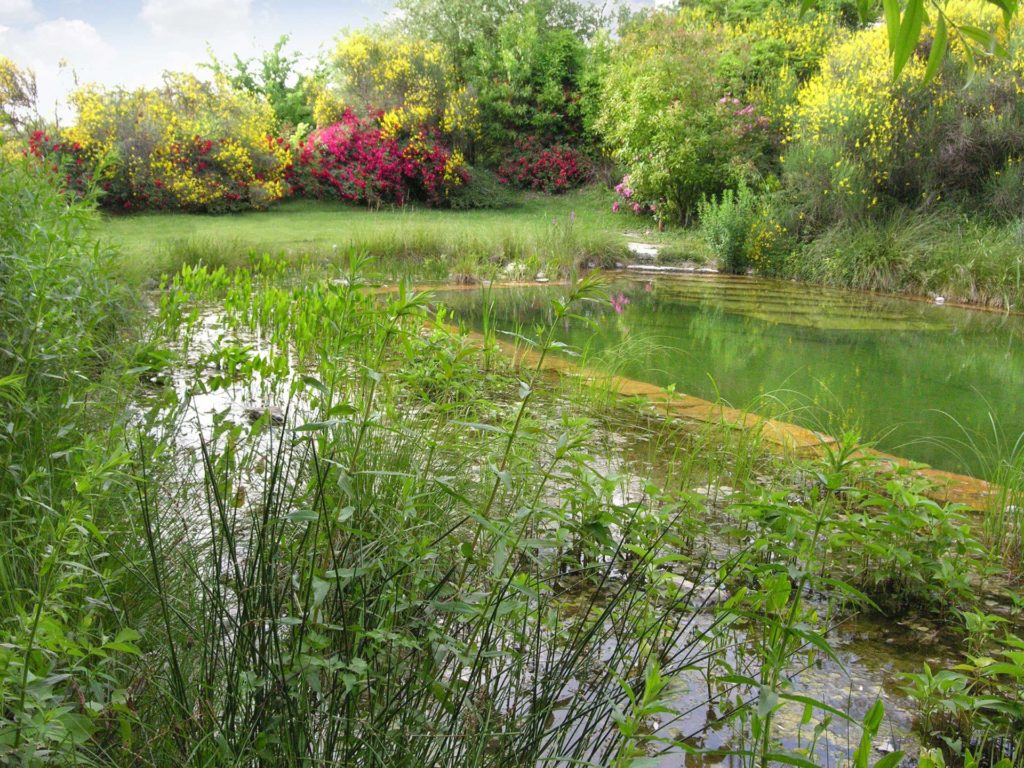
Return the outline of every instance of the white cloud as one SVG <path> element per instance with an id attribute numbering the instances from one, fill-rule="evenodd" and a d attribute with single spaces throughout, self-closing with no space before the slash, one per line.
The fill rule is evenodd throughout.
<path id="1" fill-rule="evenodd" d="M 44 116 L 51 116 L 55 110 L 63 112 L 63 96 L 74 87 L 75 81 L 86 82 L 105 78 L 110 66 L 116 61 L 116 52 L 90 23 L 80 19 L 68 19 L 62 17 L 42 22 L 8 37 L 5 53 L 19 65 L 31 68 L 36 73 L 39 95 L 39 107 Z"/>
<path id="2" fill-rule="evenodd" d="M 251 20 L 252 0 L 144 0 L 140 16 L 156 34 L 165 36 L 216 37 L 219 33 L 240 31 L 249 26 Z"/>
<path id="3" fill-rule="evenodd" d="M 63 60 L 73 65 L 77 63 L 88 64 L 108 60 L 114 56 L 114 51 L 103 39 L 95 27 L 82 19 L 67 19 L 62 17 L 36 24 L 18 45 L 27 51 L 33 60 L 40 63 Z"/>
<path id="4" fill-rule="evenodd" d="M 35 8 L 32 0 L 0 0 L 0 23 L 7 24 L 27 24 L 36 21 L 40 18 L 40 14 Z"/>

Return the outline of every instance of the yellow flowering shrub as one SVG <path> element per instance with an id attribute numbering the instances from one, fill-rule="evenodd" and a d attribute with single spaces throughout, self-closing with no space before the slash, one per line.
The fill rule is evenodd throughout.
<path id="1" fill-rule="evenodd" d="M 927 102 L 939 96 L 934 85 L 922 85 L 926 62 L 919 57 L 912 57 L 898 81 L 893 79 L 887 34 L 884 27 L 877 26 L 854 33 L 826 54 L 819 73 L 799 89 L 796 104 L 790 107 L 786 116 L 790 127 L 785 143 L 807 142 L 813 145 L 836 143 L 859 160 L 876 183 L 884 183 L 888 178 L 893 160 L 921 112 L 911 106 L 917 100 L 927 110 Z"/>
<path id="2" fill-rule="evenodd" d="M 786 110 L 795 102 L 800 86 L 816 73 L 825 53 L 840 40 L 849 36 L 848 30 L 838 26 L 830 15 L 820 13 L 800 14 L 796 8 L 784 6 L 769 6 L 765 12 L 735 26 L 733 35 L 748 57 L 743 75 L 747 85 L 747 100 L 758 105 L 761 113 L 767 116 L 775 123 L 781 125 L 785 118 Z"/>
<path id="3" fill-rule="evenodd" d="M 284 195 L 284 176 L 291 159 L 289 143 L 275 136 L 275 114 L 267 102 L 255 96 L 232 89 L 223 81 L 208 83 L 186 74 L 168 74 L 161 89 L 109 90 L 86 86 L 71 97 L 78 116 L 74 125 L 64 131 L 65 143 L 80 147 L 92 168 L 101 169 L 101 187 L 107 192 L 103 204 L 126 208 L 177 208 L 200 211 L 265 206 Z"/>
<path id="4" fill-rule="evenodd" d="M 954 197 L 965 204 L 981 204 L 997 188 L 1003 201 L 1016 195 L 1024 206 L 1024 193 L 1001 178 L 1004 169 L 1024 153 L 1024 113 L 1018 105 L 1024 92 L 1024 39 L 1019 18 L 1004 26 L 1001 14 L 989 4 L 972 0 L 948 0 L 941 8 L 950 28 L 976 28 L 994 35 L 1009 55 L 978 55 L 977 46 L 951 33 L 948 55 L 932 80 L 924 81 L 933 30 L 926 25 L 920 43 L 898 79 L 894 79 L 886 29 L 883 24 L 836 38 L 822 60 L 820 71 L 799 88 L 796 101 L 785 111 L 786 129 L 782 157 L 787 190 L 800 211 L 801 225 L 811 231 L 838 221 L 848 221 L 876 210 L 889 210 L 893 204 L 927 205 Z M 1007 201 L 1002 207 L 1012 211 L 1015 205 Z"/>
<path id="5" fill-rule="evenodd" d="M 472 133 L 475 129 L 477 114 L 474 100 L 460 82 L 441 45 L 412 37 L 361 30 L 338 40 L 328 59 L 328 79 L 315 95 L 312 111 L 319 127 L 336 122 L 347 107 L 358 114 L 376 116 L 386 136 L 396 138 L 409 137 L 423 130 L 438 130 L 449 136 Z"/>
<path id="6" fill-rule="evenodd" d="M 36 105 L 36 79 L 32 70 L 21 68 L 8 58 L 0 54 L 0 143 L 4 139 L 3 128 L 19 129 L 34 116 Z"/>

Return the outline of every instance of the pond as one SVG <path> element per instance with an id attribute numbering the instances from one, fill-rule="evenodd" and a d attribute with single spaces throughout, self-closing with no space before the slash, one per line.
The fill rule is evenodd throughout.
<path id="1" fill-rule="evenodd" d="M 830 432 L 852 427 L 883 450 L 945 470 L 987 476 L 993 461 L 1003 458 L 1024 430 L 1024 318 L 1014 316 L 760 279 L 721 276 L 647 277 L 618 276 L 607 286 L 613 305 L 590 305 L 558 330 L 557 338 L 579 350 L 588 365 L 707 399 L 722 399 L 730 404 Z M 494 327 L 536 338 L 536 326 L 550 322 L 550 300 L 565 289 L 559 286 L 504 287 L 489 291 Z M 442 292 L 438 295 L 471 327 L 482 328 L 482 291 Z"/>

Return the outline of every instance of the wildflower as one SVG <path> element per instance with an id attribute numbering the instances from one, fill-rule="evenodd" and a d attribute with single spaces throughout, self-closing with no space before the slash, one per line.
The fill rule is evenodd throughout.
<path id="1" fill-rule="evenodd" d="M 618 213 L 620 210 L 620 205 L 619 201 L 615 200 L 612 204 L 611 208 L 613 213 Z"/>

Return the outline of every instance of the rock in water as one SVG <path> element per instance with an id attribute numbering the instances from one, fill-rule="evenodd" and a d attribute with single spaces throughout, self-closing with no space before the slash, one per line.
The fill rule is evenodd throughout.
<path id="1" fill-rule="evenodd" d="M 255 407 L 246 409 L 245 413 L 250 422 L 255 422 L 266 414 L 269 418 L 270 423 L 275 426 L 283 426 L 286 420 L 284 411 L 279 406 L 273 405 L 263 407 Z"/>

